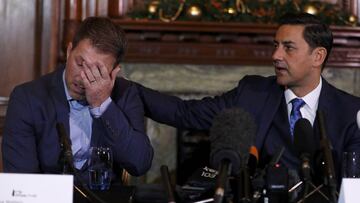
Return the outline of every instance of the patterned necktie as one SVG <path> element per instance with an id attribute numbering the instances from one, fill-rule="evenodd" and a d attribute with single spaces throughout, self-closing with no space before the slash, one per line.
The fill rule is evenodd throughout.
<path id="1" fill-rule="evenodd" d="M 290 129 L 291 135 L 293 138 L 293 133 L 295 124 L 298 119 L 302 118 L 302 116 L 300 110 L 300 109 L 305 103 L 302 99 L 296 98 L 292 100 L 291 101 L 292 105 L 292 109 L 290 115 Z"/>

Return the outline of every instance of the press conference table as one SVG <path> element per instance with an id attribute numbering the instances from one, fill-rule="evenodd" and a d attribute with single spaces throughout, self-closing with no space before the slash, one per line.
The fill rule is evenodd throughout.
<path id="1" fill-rule="evenodd" d="M 92 191 L 96 195 L 102 200 L 102 203 L 162 203 L 166 202 L 166 193 L 163 189 L 161 183 L 160 185 L 156 184 L 151 184 L 135 186 L 126 186 L 119 184 L 113 184 L 109 190 L 105 191 Z M 330 201 L 325 199 L 320 195 L 321 194 L 317 192 L 306 199 L 306 203 L 326 203 Z M 87 199 L 78 192 L 74 190 L 74 203 L 101 203 L 93 199 L 91 200 Z M 287 201 L 279 201 L 275 199 L 269 199 L 270 203 L 274 203 L 274 202 L 278 203 L 289 202 Z M 326 194 L 326 191 L 321 191 Z"/>
<path id="2" fill-rule="evenodd" d="M 100 198 L 103 202 L 110 203 L 123 203 L 132 202 L 133 197 L 135 192 L 135 186 L 124 186 L 119 184 L 117 185 L 112 185 L 110 189 L 111 190 L 101 191 L 91 191 Z M 99 202 L 93 199 L 88 199 L 81 194 L 81 193 L 74 189 L 74 203 L 97 203 Z M 84 191 L 83 188 L 82 191 Z"/>
<path id="3" fill-rule="evenodd" d="M 126 186 L 119 184 L 112 184 L 110 190 L 102 191 L 91 191 L 101 199 L 103 203 L 130 203 L 128 202 L 135 203 L 159 203 L 166 202 L 166 196 L 165 192 L 162 187 L 162 185 L 154 184 L 148 184 L 136 186 Z M 88 199 L 84 197 L 84 196 L 74 189 L 74 203 L 100 203 L 94 199 Z"/>

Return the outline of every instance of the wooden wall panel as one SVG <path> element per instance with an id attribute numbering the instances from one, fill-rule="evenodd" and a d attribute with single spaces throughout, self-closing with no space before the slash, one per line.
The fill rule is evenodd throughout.
<path id="1" fill-rule="evenodd" d="M 36 0 L 0 0 L 0 46 L 1 50 L 0 59 L 0 73 L 1 77 L 0 84 L 0 96 L 9 96 L 10 92 L 16 84 L 17 84 L 34 79 L 34 52 L 35 18 Z"/>
<path id="2" fill-rule="evenodd" d="M 108 16 L 108 0 L 83 0 L 82 3 L 82 19 L 84 19 L 89 16 Z"/>
<path id="3" fill-rule="evenodd" d="M 58 57 L 60 49 L 61 31 L 61 5 L 62 7 L 61 1 L 57 0 L 56 1 L 50 0 L 44 0 L 42 7 L 43 11 L 42 18 L 37 21 L 41 21 L 42 26 L 41 29 L 41 47 L 40 66 L 39 75 L 37 76 L 43 75 L 52 71 L 55 70 L 58 61 Z"/>
<path id="4" fill-rule="evenodd" d="M 55 69 L 56 64 L 58 60 L 59 50 L 61 21 L 60 18 L 62 1 L 44 0 L 0 0 L 0 46 L 1 50 L 0 61 L 0 73 L 1 77 L 0 84 L 0 96 L 9 96 L 13 88 L 17 85 L 34 79 Z"/>
<path id="5" fill-rule="evenodd" d="M 55 69 L 57 63 L 60 50 L 59 44 L 61 39 L 61 9 L 63 4 L 63 0 L 0 0 L 0 51 L 1 49 L 0 59 L 0 140 L 2 135 L 4 122 L 7 106 L 7 101 L 2 97 L 8 97 L 15 86 L 34 79 Z M 0 162 L 0 172 L 2 167 Z"/>

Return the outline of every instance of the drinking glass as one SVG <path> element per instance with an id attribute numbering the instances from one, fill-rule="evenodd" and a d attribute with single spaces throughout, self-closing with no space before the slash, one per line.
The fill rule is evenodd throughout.
<path id="1" fill-rule="evenodd" d="M 360 152 L 344 152 L 343 155 L 343 160 L 342 177 L 345 178 L 360 178 Z"/>
<path id="2" fill-rule="evenodd" d="M 111 176 L 112 172 L 113 158 L 112 153 L 110 148 L 106 147 L 91 147 L 90 150 L 90 155 L 88 165 L 89 163 L 89 188 L 93 190 L 107 190 L 110 188 Z"/>

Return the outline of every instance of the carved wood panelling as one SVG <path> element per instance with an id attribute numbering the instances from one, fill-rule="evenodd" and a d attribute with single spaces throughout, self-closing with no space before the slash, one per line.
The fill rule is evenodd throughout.
<path id="1" fill-rule="evenodd" d="M 135 5 L 136 0 L 107 0 L 108 10 L 108 15 L 115 22 L 122 26 L 127 33 L 128 41 L 128 49 L 125 58 L 125 62 L 138 63 L 162 63 L 185 64 L 218 64 L 241 65 L 271 65 L 271 57 L 273 49 L 273 38 L 277 29 L 276 25 L 231 23 L 205 22 L 179 22 L 181 21 L 167 23 L 159 21 L 143 20 L 132 20 L 126 19 L 124 15 L 128 9 Z M 333 50 L 328 62 L 328 66 L 335 67 L 360 67 L 360 58 L 358 52 L 360 45 L 360 29 L 357 27 L 332 27 L 334 38 L 334 45 Z M 68 17 L 65 15 L 64 29 L 63 52 L 64 53 L 66 45 L 72 38 L 74 32 L 80 21 L 80 17 Z M 66 0 L 68 6 L 64 9 L 69 9 L 78 14 L 73 16 L 81 16 L 81 11 L 78 10 L 81 0 Z M 98 4 L 98 0 L 92 0 L 87 3 L 93 10 L 101 10 Z M 98 12 L 92 11 L 93 15 L 105 15 L 106 12 Z"/>
<path id="2" fill-rule="evenodd" d="M 277 27 L 272 25 L 230 23 L 180 22 L 165 23 L 158 21 L 135 21 L 114 19 L 114 21 L 122 26 L 126 31 L 129 42 L 127 53 L 125 58 L 125 62 L 179 63 L 206 64 L 227 64 L 250 65 L 271 65 L 271 56 L 273 49 L 273 40 Z M 335 67 L 360 67 L 360 56 L 359 52 L 360 44 L 360 29 L 357 27 L 331 27 L 334 35 L 334 46 L 328 62 L 328 66 Z"/>

